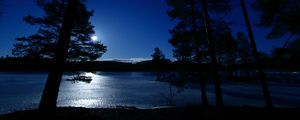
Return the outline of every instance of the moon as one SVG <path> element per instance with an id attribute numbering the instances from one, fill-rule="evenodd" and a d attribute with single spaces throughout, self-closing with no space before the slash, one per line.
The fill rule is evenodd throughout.
<path id="1" fill-rule="evenodd" d="M 92 35 L 91 38 L 91 40 L 95 42 L 99 40 L 98 39 L 97 35 Z"/>

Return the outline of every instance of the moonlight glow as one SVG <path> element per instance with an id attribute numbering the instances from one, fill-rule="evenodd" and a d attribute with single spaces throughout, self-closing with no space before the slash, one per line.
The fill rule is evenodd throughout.
<path id="1" fill-rule="evenodd" d="M 95 35 L 92 35 L 91 38 L 92 41 L 96 42 L 98 39 L 99 38 Z"/>

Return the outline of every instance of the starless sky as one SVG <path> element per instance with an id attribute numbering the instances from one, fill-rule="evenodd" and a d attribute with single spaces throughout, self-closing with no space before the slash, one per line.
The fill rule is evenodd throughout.
<path id="1" fill-rule="evenodd" d="M 165 0 L 88 0 L 86 4 L 89 10 L 96 10 L 90 20 L 95 27 L 96 34 L 101 42 L 108 47 L 108 50 L 101 59 L 119 59 L 142 58 L 150 58 L 154 48 L 159 47 L 163 52 L 167 58 L 172 59 L 172 46 L 168 43 L 168 39 L 171 37 L 168 30 L 176 24 L 170 20 L 166 13 L 169 8 L 166 4 Z M 38 27 L 31 26 L 23 22 L 22 18 L 26 15 L 30 14 L 36 16 L 41 16 L 44 14 L 42 9 L 38 8 L 34 2 L 34 0 L 5 0 L 4 3 L 3 13 L 0 18 L 0 56 L 11 55 L 11 50 L 16 42 L 15 37 L 26 36 L 36 32 Z M 258 49 L 265 52 L 269 52 L 273 46 L 282 46 L 284 40 L 266 40 L 265 37 L 268 30 L 260 28 L 253 27 Z M 237 21 L 232 27 L 234 34 L 239 31 L 246 31 L 246 29 L 242 15 L 241 9 L 239 6 L 239 0 L 234 0 L 234 9 L 226 18 L 232 21 Z M 250 18 L 253 25 L 258 19 L 258 14 L 255 12 L 248 6 Z M 252 0 L 245 0 L 248 3 Z"/>

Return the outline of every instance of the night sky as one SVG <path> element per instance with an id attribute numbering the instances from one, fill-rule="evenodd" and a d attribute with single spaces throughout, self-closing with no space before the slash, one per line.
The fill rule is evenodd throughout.
<path id="1" fill-rule="evenodd" d="M 172 59 L 172 48 L 168 41 L 170 35 L 168 31 L 175 23 L 171 21 L 165 12 L 169 9 L 164 0 L 88 0 L 87 5 L 89 10 L 94 9 L 95 11 L 94 15 L 91 19 L 92 24 L 94 25 L 96 34 L 102 43 L 108 47 L 108 50 L 101 59 L 137 59 L 150 58 L 154 48 L 159 47 L 163 52 L 167 58 Z M 3 13 L 0 18 L 0 56 L 11 55 L 11 49 L 16 41 L 15 37 L 26 36 L 36 32 L 37 28 L 29 25 L 22 21 L 22 18 L 26 15 L 31 14 L 35 16 L 43 16 L 43 11 L 35 5 L 34 0 L 5 0 L 5 6 L 3 9 Z M 257 43 L 258 48 L 260 51 L 269 52 L 273 46 L 282 46 L 284 40 L 266 40 L 265 37 L 268 30 L 260 28 L 254 27 L 254 33 Z M 227 16 L 227 20 L 236 21 L 238 22 L 232 26 L 234 34 L 239 31 L 246 31 L 246 30 L 240 7 L 237 1 L 234 6 L 235 9 Z M 252 24 L 254 24 L 258 19 L 258 14 L 252 10 L 249 10 Z M 252 0 L 245 0 L 248 2 Z"/>

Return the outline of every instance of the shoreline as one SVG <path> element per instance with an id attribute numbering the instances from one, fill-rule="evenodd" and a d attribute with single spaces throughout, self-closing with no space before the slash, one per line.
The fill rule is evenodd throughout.
<path id="1" fill-rule="evenodd" d="M 246 107 L 248 106 L 240 107 L 225 107 L 221 113 L 217 113 L 214 107 L 205 108 L 200 106 L 176 107 L 165 107 L 153 109 L 140 109 L 133 107 L 120 107 L 114 108 L 93 108 L 71 107 L 58 107 L 57 112 L 50 115 L 40 114 L 37 110 L 31 110 L 19 111 L 7 114 L 0 115 L 0 120 L 21 120 L 50 119 L 75 119 L 82 120 L 80 119 L 89 120 L 170 120 L 184 120 L 182 119 L 191 120 L 200 120 L 229 119 L 245 119 L 249 120 L 258 119 L 295 119 L 299 118 L 300 108 L 276 108 L 270 109 L 255 107 Z"/>

